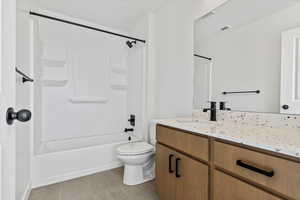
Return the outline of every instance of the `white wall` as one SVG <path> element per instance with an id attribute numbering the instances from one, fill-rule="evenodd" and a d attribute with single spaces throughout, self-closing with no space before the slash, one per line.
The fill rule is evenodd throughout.
<path id="1" fill-rule="evenodd" d="M 198 44 L 199 48 L 195 51 L 213 58 L 213 78 L 212 82 L 213 92 L 212 96 L 214 100 L 220 101 L 224 100 L 229 102 L 228 106 L 235 110 L 239 110 L 263 112 L 274 112 L 278 113 L 280 108 L 280 79 L 281 57 L 281 33 L 286 30 L 300 26 L 300 13 L 299 15 L 300 4 L 284 10 L 244 26 L 236 27 L 225 32 L 221 32 L 205 40 L 202 44 Z M 230 95 L 226 96 L 222 95 L 223 91 L 257 90 L 261 90 L 261 94 L 257 95 Z"/>
<path id="2" fill-rule="evenodd" d="M 156 86 L 156 98 L 155 96 L 156 106 L 155 115 L 160 118 L 165 117 L 170 117 L 188 115 L 192 112 L 193 82 L 193 62 L 192 58 L 193 50 L 193 11 L 194 1 L 186 1 L 176 0 L 155 12 L 155 48 Z"/>
<path id="3" fill-rule="evenodd" d="M 153 34 L 149 36 L 153 41 L 152 53 L 151 55 L 152 63 L 148 70 L 148 83 L 152 85 L 155 89 L 149 90 L 148 102 L 151 118 L 161 118 L 170 117 L 191 115 L 193 108 L 193 72 L 194 68 L 193 61 L 193 56 L 194 36 L 193 32 L 194 20 L 208 12 L 224 2 L 224 0 L 184 0 L 174 0 L 165 5 L 153 13 L 152 30 L 149 30 Z"/>

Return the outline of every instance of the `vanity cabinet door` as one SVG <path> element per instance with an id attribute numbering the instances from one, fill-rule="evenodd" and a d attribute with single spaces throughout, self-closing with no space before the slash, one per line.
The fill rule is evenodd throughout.
<path id="1" fill-rule="evenodd" d="M 209 173 L 208 166 L 186 156 L 179 153 L 178 152 L 175 161 L 175 166 L 176 188 L 176 200 L 208 200 L 208 193 Z"/>
<path id="2" fill-rule="evenodd" d="M 157 191 L 161 200 L 208 200 L 208 179 L 209 173 L 208 166 L 188 157 L 160 144 L 157 144 L 156 148 L 156 181 Z"/>
<path id="3" fill-rule="evenodd" d="M 160 198 L 160 200 L 175 200 L 175 156 L 176 156 L 174 151 L 162 145 L 158 144 L 156 146 L 156 181 L 157 191 Z"/>
<path id="4" fill-rule="evenodd" d="M 283 200 L 266 192 L 255 187 L 244 182 L 234 178 L 219 171 L 215 170 L 214 175 L 214 200 Z"/>

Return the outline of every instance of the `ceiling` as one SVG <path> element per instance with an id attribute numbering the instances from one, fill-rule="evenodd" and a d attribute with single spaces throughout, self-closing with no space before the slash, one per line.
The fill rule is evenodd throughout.
<path id="1" fill-rule="evenodd" d="M 105 26 L 120 29 L 127 29 L 137 20 L 141 17 L 146 14 L 150 11 L 159 8 L 162 4 L 169 0 L 36 0 L 40 8 L 56 12 L 85 20 Z"/>
<path id="2" fill-rule="evenodd" d="M 217 33 L 220 33 L 221 29 L 222 28 L 229 25 L 230 27 L 235 28 L 239 27 L 243 25 L 251 23 L 255 21 L 271 15 L 289 7 L 300 3 L 300 0 L 230 0 L 225 4 L 214 10 L 215 14 L 210 14 L 205 17 L 198 19 L 195 23 L 195 42 L 199 41 L 200 38 L 204 39 Z"/>

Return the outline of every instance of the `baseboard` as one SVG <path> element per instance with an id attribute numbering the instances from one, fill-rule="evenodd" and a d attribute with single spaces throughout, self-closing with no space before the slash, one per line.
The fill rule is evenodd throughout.
<path id="1" fill-rule="evenodd" d="M 38 182 L 33 184 L 32 188 L 36 188 L 53 184 L 66 181 L 77 178 L 101 172 L 113 169 L 123 166 L 123 163 L 119 162 L 114 162 L 100 167 L 91 169 L 78 171 L 74 171 L 69 173 L 63 174 L 56 176 L 50 177 L 46 179 L 38 181 Z"/>
<path id="2" fill-rule="evenodd" d="M 29 200 L 30 195 L 32 188 L 32 184 L 33 183 L 29 182 L 25 191 L 22 197 L 22 200 Z"/>

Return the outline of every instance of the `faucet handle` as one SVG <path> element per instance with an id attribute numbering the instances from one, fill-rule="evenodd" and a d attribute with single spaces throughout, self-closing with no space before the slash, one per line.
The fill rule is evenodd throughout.
<path id="1" fill-rule="evenodd" d="M 228 103 L 228 101 L 221 101 L 220 104 L 220 110 L 225 110 L 230 111 L 231 109 L 230 108 L 226 108 L 226 103 Z"/>

